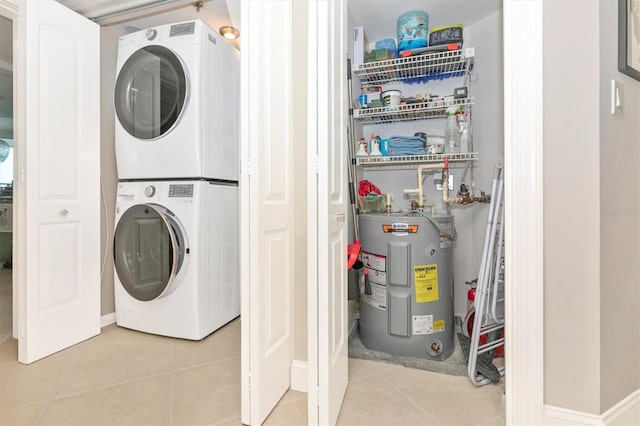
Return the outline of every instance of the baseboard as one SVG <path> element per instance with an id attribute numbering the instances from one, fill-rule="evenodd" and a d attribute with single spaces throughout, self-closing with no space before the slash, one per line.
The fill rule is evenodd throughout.
<path id="1" fill-rule="evenodd" d="M 618 426 L 627 425 L 636 425 L 640 424 L 640 389 L 638 389 L 611 408 L 605 412 L 602 416 L 605 425 L 614 425 Z"/>
<path id="2" fill-rule="evenodd" d="M 601 416 L 577 411 L 555 406 L 545 405 L 544 410 L 544 424 L 547 425 L 559 426 L 564 425 L 597 425 L 599 426 L 604 425 Z"/>
<path id="3" fill-rule="evenodd" d="M 101 328 L 107 326 L 116 322 L 116 316 L 115 312 L 113 313 L 107 314 L 102 316 L 101 319 Z"/>
<path id="4" fill-rule="evenodd" d="M 306 361 L 294 360 L 291 366 L 291 389 L 297 391 L 306 393 L 308 386 L 308 369 Z"/>
<path id="5" fill-rule="evenodd" d="M 600 415 L 590 414 L 555 406 L 545 405 L 544 411 L 545 425 L 588 425 L 609 426 L 636 425 L 640 424 L 640 388 L 619 402 L 604 413 Z"/>

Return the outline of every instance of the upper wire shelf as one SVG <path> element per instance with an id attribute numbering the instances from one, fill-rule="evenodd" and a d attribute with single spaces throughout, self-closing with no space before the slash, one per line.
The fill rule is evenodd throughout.
<path id="1" fill-rule="evenodd" d="M 362 86 L 379 85 L 399 81 L 406 83 L 420 83 L 454 77 L 462 76 L 469 71 L 475 55 L 476 50 L 472 47 L 455 50 L 417 55 L 367 63 L 354 66 L 353 71 L 359 78 Z"/>

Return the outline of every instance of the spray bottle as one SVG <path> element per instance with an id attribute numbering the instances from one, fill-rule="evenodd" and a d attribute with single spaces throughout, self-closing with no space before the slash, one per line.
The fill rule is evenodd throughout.
<path id="1" fill-rule="evenodd" d="M 460 152 L 460 129 L 457 123 L 456 113 L 458 109 L 456 106 L 451 106 L 446 110 L 447 114 L 447 121 L 445 131 L 445 150 L 451 153 Z"/>
<path id="2" fill-rule="evenodd" d="M 371 135 L 370 143 L 370 147 L 369 156 L 374 157 L 378 157 L 382 156 L 382 152 L 380 150 L 379 142 L 377 138 L 376 138 L 374 134 Z"/>

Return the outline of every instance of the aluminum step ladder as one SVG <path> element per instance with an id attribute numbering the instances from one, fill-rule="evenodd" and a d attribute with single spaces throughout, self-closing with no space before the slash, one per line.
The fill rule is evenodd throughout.
<path id="1" fill-rule="evenodd" d="M 490 364 L 497 349 L 504 346 L 504 276 L 504 215 L 503 192 L 504 185 L 502 164 L 498 164 L 495 169 L 484 246 L 479 272 L 474 303 L 475 315 L 472 332 L 470 338 L 468 369 L 468 376 L 474 385 L 481 386 L 497 380 L 504 375 L 504 366 L 496 367 Z M 482 374 L 478 371 L 483 369 L 489 373 Z"/>

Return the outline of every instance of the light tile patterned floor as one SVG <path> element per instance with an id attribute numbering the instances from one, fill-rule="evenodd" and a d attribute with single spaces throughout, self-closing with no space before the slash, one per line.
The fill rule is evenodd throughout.
<path id="1" fill-rule="evenodd" d="M 199 343 L 145 334 L 110 325 L 104 328 L 99 336 L 27 366 L 17 363 L 17 341 L 9 337 L 0 335 L 0 425 L 193 425 L 197 424 L 240 425 L 240 322 L 239 318 Z M 467 378 L 442 375 L 377 362 L 351 359 L 349 363 L 349 385 L 338 421 L 339 425 L 498 425 L 505 424 L 502 406 L 503 384 L 475 388 Z M 306 394 L 289 390 L 266 421 L 265 425 L 305 425 L 307 418 Z"/>

